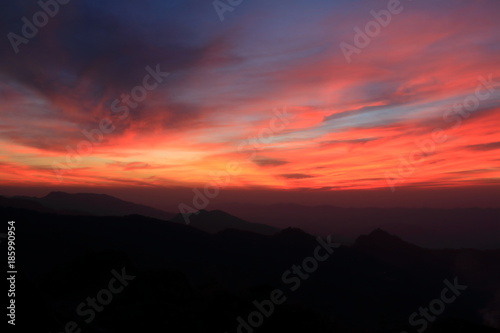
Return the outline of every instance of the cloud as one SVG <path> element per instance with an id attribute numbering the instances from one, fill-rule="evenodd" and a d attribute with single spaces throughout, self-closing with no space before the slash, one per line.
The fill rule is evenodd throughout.
<path id="1" fill-rule="evenodd" d="M 132 88 L 141 84 L 148 66 L 155 68 L 158 63 L 161 69 L 172 74 L 156 91 L 150 92 L 148 98 L 131 112 L 130 118 L 136 131 L 149 131 L 154 123 L 157 128 L 168 128 L 196 121 L 204 109 L 200 103 L 178 98 L 180 89 L 189 89 L 189 79 L 197 70 L 200 74 L 207 68 L 216 68 L 220 65 L 230 65 L 238 62 L 238 58 L 231 53 L 229 47 L 230 33 L 220 37 L 215 33 L 205 35 L 203 39 L 186 20 L 196 14 L 192 1 L 187 5 L 177 1 L 166 4 L 162 1 L 151 1 L 146 4 L 134 1 L 125 3 L 113 0 L 106 3 L 91 1 L 79 2 L 73 1 L 61 7 L 58 14 L 49 21 L 29 43 L 20 45 L 20 52 L 15 54 L 6 37 L 0 52 L 0 75 L 12 85 L 20 86 L 46 103 L 45 116 L 54 115 L 60 119 L 84 127 L 92 126 L 102 118 L 111 116 L 110 105 L 113 100 L 120 99 L 122 94 L 129 94 Z M 5 7 L 0 15 L 1 20 L 6 22 L 1 31 L 20 33 L 22 25 L 21 17 L 31 15 L 40 9 L 36 2 L 21 1 Z M 126 122 L 115 134 L 120 134 L 130 126 L 130 122 Z"/>
<path id="2" fill-rule="evenodd" d="M 259 166 L 264 167 L 274 167 L 284 165 L 289 163 L 288 161 L 277 159 L 263 157 L 259 157 L 253 160 L 253 162 Z"/>
<path id="3" fill-rule="evenodd" d="M 315 176 L 299 173 L 293 173 L 291 174 L 284 174 L 278 175 L 281 177 L 287 179 L 303 179 L 312 178 Z"/>
<path id="4" fill-rule="evenodd" d="M 448 172 L 449 174 L 468 175 L 479 174 L 483 174 L 491 172 L 496 172 L 500 170 L 500 168 L 492 168 L 490 169 L 478 169 L 466 170 L 458 171 Z"/>
<path id="5" fill-rule="evenodd" d="M 101 120 L 108 116 L 116 127 L 67 176 L 69 182 L 98 184 L 122 177 L 138 183 L 194 185 L 205 184 L 211 171 L 224 170 L 231 161 L 241 161 L 258 151 L 258 157 L 242 165 L 241 174 L 232 180 L 232 186 L 263 186 L 289 189 L 297 185 L 309 188 L 385 188 L 384 172 L 398 172 L 401 156 L 407 157 L 422 146 L 432 150 L 406 181 L 407 185 L 430 184 L 450 186 L 459 181 L 477 182 L 499 174 L 471 171 L 492 169 L 499 166 L 490 151 L 499 147 L 500 93 L 496 91 L 465 119 L 453 114 L 443 119 L 445 112 L 475 92 L 479 75 L 500 77 L 498 66 L 500 40 L 498 14 L 500 2 L 484 1 L 480 5 L 449 0 L 408 4 L 403 20 L 394 21 L 348 64 L 338 46 L 339 42 L 353 40 L 353 26 L 363 23 L 371 9 L 388 5 L 383 0 L 353 6 L 349 1 L 291 0 L 288 4 L 251 2 L 230 13 L 222 25 L 212 6 L 196 0 L 104 1 L 71 1 L 15 55 L 6 37 L 0 50 L 0 97 L 2 101 L 0 120 L 0 176 L 21 182 L 51 183 L 51 162 L 66 163 L 80 143 L 88 138 L 83 132 L 97 129 Z M 110 103 L 142 82 L 146 67 L 157 65 L 171 75 L 122 121 L 110 113 Z M 20 33 L 22 16 L 29 17 L 40 8 L 35 0 L 10 1 L 0 12 L 0 31 L 4 37 L 11 31 Z M 273 110 L 286 105 L 289 115 L 286 123 L 273 122 Z M 430 144 L 435 129 L 443 129 L 448 137 L 445 143 Z M 442 21 L 442 9 L 452 4 L 454 10 Z M 157 177 L 162 174 L 175 175 L 175 180 Z M 426 24 L 419 29 L 414 26 L 425 19 Z"/>
<path id="6" fill-rule="evenodd" d="M 500 149 L 500 141 L 496 142 L 492 142 L 484 144 L 479 144 L 466 146 L 465 148 L 470 149 L 468 150 L 486 151 Z"/>
<path id="7" fill-rule="evenodd" d="M 126 171 L 134 170 L 149 169 L 157 169 L 162 167 L 155 167 L 150 165 L 150 164 L 142 162 L 130 162 L 126 163 L 122 162 L 114 162 L 116 163 L 111 163 L 108 165 L 114 167 L 118 167 Z"/>
<path id="8" fill-rule="evenodd" d="M 375 141 L 379 138 L 360 138 L 362 139 L 343 140 L 333 140 L 325 141 L 321 142 L 321 144 L 326 145 L 345 144 L 363 144 L 371 141 Z"/>

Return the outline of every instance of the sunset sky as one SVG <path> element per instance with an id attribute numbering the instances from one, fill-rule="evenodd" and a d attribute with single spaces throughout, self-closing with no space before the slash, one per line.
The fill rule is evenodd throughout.
<path id="1" fill-rule="evenodd" d="M 4 35 L 0 54 L 0 183 L 5 187 L 155 188 L 164 187 L 201 188 L 214 182 L 227 189 L 310 190 L 332 191 L 381 189 L 388 197 L 405 188 L 462 188 L 483 186 L 500 189 L 500 0 L 403 0 L 385 27 L 379 24 L 364 47 L 356 47 L 356 26 L 363 30 L 374 18 L 372 12 L 388 11 L 388 1 L 286 0 L 246 0 L 220 15 L 211 0 L 72 1 L 62 6 L 33 37 L 13 48 L 8 32 L 22 36 L 23 15 L 30 20 L 41 7 L 34 1 L 13 1 L 0 12 L 0 29 Z M 128 107 L 123 96 L 146 91 L 147 95 L 139 101 L 129 100 Z M 358 50 L 348 56 L 342 46 L 347 44 Z M 154 79 L 153 71 L 166 73 Z"/>

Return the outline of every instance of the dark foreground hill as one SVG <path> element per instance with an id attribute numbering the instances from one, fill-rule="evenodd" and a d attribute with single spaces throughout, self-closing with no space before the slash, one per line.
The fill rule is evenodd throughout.
<path id="1" fill-rule="evenodd" d="M 472 250 L 428 250 L 408 243 L 381 230 L 377 230 L 360 238 L 350 247 L 329 244 L 328 239 L 320 240 L 298 229 L 287 229 L 269 236 L 234 230 L 210 234 L 188 226 L 136 215 L 120 217 L 108 217 L 50 214 L 18 209 L 0 209 L 0 220 L 16 220 L 17 314 L 18 325 L 44 332 L 82 331 L 87 332 L 145 332 L 149 331 L 188 332 L 309 332 L 414 332 L 425 327 L 425 332 L 499 332 L 498 312 L 500 308 L 500 252 Z M 428 311 L 428 320 L 421 311 Z M 456 290 L 443 291 L 451 286 Z"/>

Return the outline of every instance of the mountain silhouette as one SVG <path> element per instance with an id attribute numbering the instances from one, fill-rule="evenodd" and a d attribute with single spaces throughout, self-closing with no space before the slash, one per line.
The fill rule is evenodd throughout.
<path id="1" fill-rule="evenodd" d="M 459 208 L 451 209 L 429 208 L 346 208 L 329 205 L 310 206 L 288 203 L 264 205 L 240 203 L 219 204 L 214 207 L 249 221 L 265 224 L 282 229 L 290 226 L 304 229 L 306 232 L 317 235 L 325 235 L 332 234 L 346 242 L 352 242 L 362 234 L 366 234 L 377 228 L 381 228 L 414 244 L 428 248 L 461 248 L 466 247 L 482 249 L 500 249 L 500 208 Z"/>
<path id="2" fill-rule="evenodd" d="M 0 196 L 0 207 L 9 207 L 33 210 L 38 212 L 77 215 L 112 216 L 117 216 L 138 215 L 185 224 L 186 220 L 182 214 L 175 214 L 150 207 L 126 201 L 104 194 L 82 193 L 73 194 L 62 192 L 52 192 L 44 197 L 40 198 L 21 196 L 8 198 Z M 190 215 L 188 222 L 191 226 L 210 233 L 216 233 L 228 229 L 235 229 L 253 232 L 266 235 L 270 235 L 279 231 L 280 229 L 261 224 L 249 222 L 219 210 L 209 211 L 201 210 L 195 214 Z"/>
<path id="3" fill-rule="evenodd" d="M 468 288 L 435 321 L 429 322 L 428 332 L 499 332 L 500 324 L 498 319 L 500 286 L 500 250 L 435 250 L 418 247 L 380 229 L 359 237 L 353 246 L 341 246 L 300 281 L 300 288 L 292 292 L 290 283 L 282 279 L 284 273 L 311 260 L 320 244 L 316 237 L 296 228 L 287 228 L 272 235 L 229 229 L 216 233 L 207 233 L 191 226 L 138 215 L 115 216 L 64 215 L 11 208 L 0 208 L 0 220 L 15 220 L 19 241 L 17 255 L 19 270 L 19 312 L 38 320 L 24 322 L 50 332 L 62 332 L 67 321 L 75 321 L 85 332 L 134 332 L 164 327 L 174 331 L 199 332 L 238 332 L 238 317 L 245 318 L 256 309 L 253 301 L 264 302 L 273 290 L 282 290 L 287 298 L 259 328 L 258 332 L 363 332 L 367 333 L 415 331 L 407 319 L 411 314 L 440 296 L 446 279 L 452 282 L 455 278 Z M 75 313 L 75 308 L 89 297 L 93 297 L 108 285 L 111 269 L 120 270 L 124 267 L 136 279 L 97 315 L 93 322 L 87 323 Z M 34 298 L 38 300 L 35 307 L 29 300 Z"/>
<path id="4" fill-rule="evenodd" d="M 228 229 L 236 229 L 244 231 L 248 231 L 266 235 L 271 235 L 279 231 L 279 229 L 272 227 L 266 225 L 248 222 L 244 220 L 219 210 L 209 211 L 205 210 L 201 210 L 196 213 L 187 215 L 187 217 L 182 214 L 178 214 L 171 220 L 178 223 L 188 223 L 192 226 L 201 230 L 211 233 L 216 233 Z"/>
<path id="5" fill-rule="evenodd" d="M 72 194 L 58 191 L 52 192 L 42 198 L 28 197 L 24 197 L 4 198 L 4 206 L 23 208 L 27 208 L 31 205 L 32 209 L 38 211 L 49 211 L 63 213 L 104 216 L 122 216 L 134 214 L 168 220 L 174 216 L 174 214 L 150 207 L 125 201 L 105 194 L 83 193 Z"/>

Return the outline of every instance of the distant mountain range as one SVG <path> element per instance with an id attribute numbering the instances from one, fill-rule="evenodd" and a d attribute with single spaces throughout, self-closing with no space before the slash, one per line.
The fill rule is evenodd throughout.
<path id="1" fill-rule="evenodd" d="M 381 228 L 403 239 L 426 248 L 459 248 L 500 249 L 500 209 L 472 208 L 443 209 L 429 208 L 344 208 L 326 205 L 320 206 L 305 206 L 294 204 L 255 205 L 239 203 L 215 205 L 212 211 L 203 210 L 189 216 L 190 225 L 206 232 L 214 233 L 228 229 L 234 229 L 270 235 L 288 227 L 300 228 L 311 234 L 318 235 L 334 234 L 337 240 L 352 244 L 359 235 L 368 233 L 377 228 Z M 108 195 L 87 193 L 71 194 L 63 192 L 52 192 L 43 198 L 27 197 L 0 197 L 0 207 L 10 207 L 30 209 L 40 212 L 74 215 L 115 216 L 139 215 L 186 224 L 184 216 L 147 206 L 125 201 Z"/>
<path id="2" fill-rule="evenodd" d="M 420 246 L 431 248 L 463 248 L 496 249 L 500 248 L 500 209 L 494 208 L 458 208 L 454 209 L 420 208 L 346 208 L 327 205 L 315 206 L 308 206 L 286 203 L 280 204 L 262 205 L 239 203 L 216 204 L 214 208 L 236 215 L 243 219 L 272 226 L 281 229 L 290 226 L 300 228 L 311 234 L 321 235 L 334 234 L 351 243 L 361 234 L 365 234 L 377 228 L 381 228 L 391 233 Z"/>
<path id="3" fill-rule="evenodd" d="M 62 192 L 51 192 L 46 196 L 41 198 L 20 196 L 8 198 L 0 196 L 0 207 L 8 207 L 30 209 L 39 212 L 64 214 L 69 215 L 115 216 L 139 215 L 163 220 L 167 220 L 183 224 L 186 223 L 184 217 L 180 214 L 175 214 L 150 207 L 125 201 L 108 195 L 103 194 L 83 193 L 73 194 Z M 202 210 L 195 214 L 191 214 L 188 220 L 191 226 L 210 233 L 214 233 L 228 229 L 235 229 L 268 235 L 276 233 L 280 229 L 261 224 L 251 223 L 244 220 L 221 211 L 210 211 Z"/>
<path id="4" fill-rule="evenodd" d="M 76 215 L 116 216 L 124 216 L 134 214 L 168 220 L 175 216 L 175 214 L 146 206 L 129 202 L 104 194 L 82 193 L 73 194 L 62 192 L 51 192 L 46 196 L 41 198 L 20 196 L 8 198 L 4 197 L 0 197 L 0 205 L 24 208 L 29 208 L 39 211 L 48 211 Z"/>

